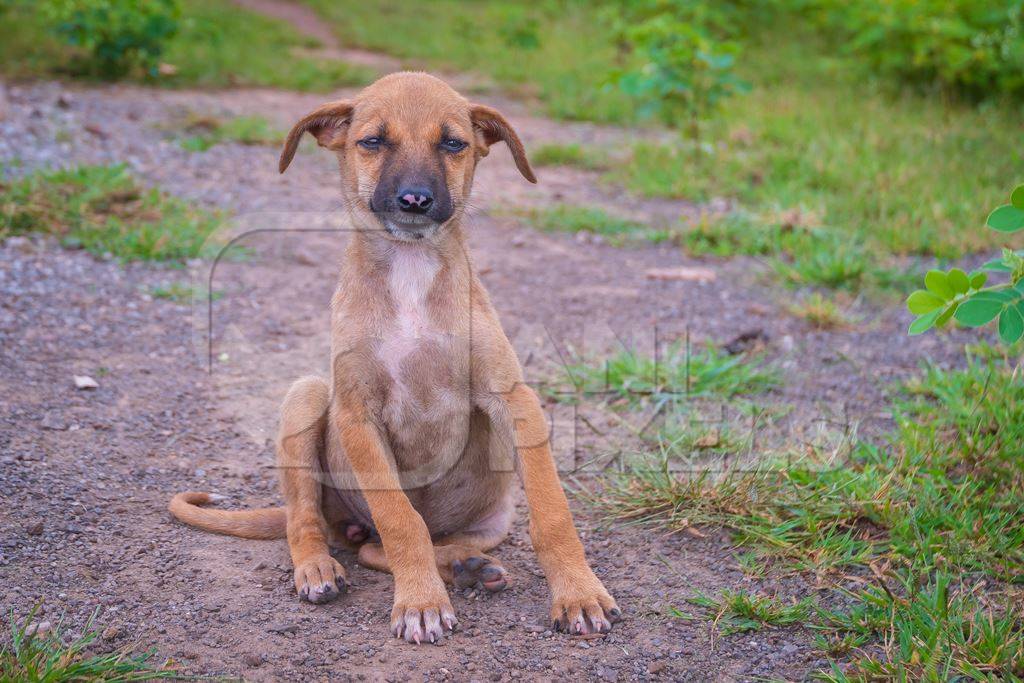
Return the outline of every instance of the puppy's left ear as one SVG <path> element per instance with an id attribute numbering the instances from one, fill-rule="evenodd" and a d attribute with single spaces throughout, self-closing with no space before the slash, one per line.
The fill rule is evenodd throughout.
<path id="1" fill-rule="evenodd" d="M 319 107 L 305 116 L 293 126 L 286 139 L 279 161 L 279 172 L 284 174 L 295 154 L 303 133 L 309 132 L 316 138 L 320 146 L 334 150 L 343 147 L 348 126 L 350 122 L 354 106 L 352 102 L 346 100 L 327 103 Z"/>
<path id="2" fill-rule="evenodd" d="M 471 119 L 475 130 L 482 139 L 487 148 L 499 141 L 504 141 L 510 149 L 516 165 L 521 174 L 531 183 L 538 183 L 530 164 L 521 141 L 512 127 L 500 112 L 486 105 L 473 104 L 471 108 Z"/>

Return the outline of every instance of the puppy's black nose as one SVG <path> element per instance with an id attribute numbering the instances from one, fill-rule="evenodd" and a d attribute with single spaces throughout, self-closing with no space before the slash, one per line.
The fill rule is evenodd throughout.
<path id="1" fill-rule="evenodd" d="M 434 200 L 432 192 L 428 189 L 424 188 L 407 188 L 398 191 L 397 202 L 400 210 L 404 212 L 420 214 L 425 213 L 431 206 Z"/>

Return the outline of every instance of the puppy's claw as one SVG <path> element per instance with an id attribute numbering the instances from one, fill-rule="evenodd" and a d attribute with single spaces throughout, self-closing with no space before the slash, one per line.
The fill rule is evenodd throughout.
<path id="1" fill-rule="evenodd" d="M 440 642 L 443 638 L 445 628 L 452 631 L 458 623 L 450 606 L 445 605 L 438 608 L 417 609 L 411 607 L 403 610 L 397 605 L 393 612 L 391 631 L 393 636 L 418 645 L 427 642 L 435 644 Z"/>
<path id="2" fill-rule="evenodd" d="M 569 586 L 570 590 L 554 594 L 552 603 L 551 616 L 554 630 L 575 635 L 585 635 L 593 633 L 608 633 L 612 628 L 612 624 L 621 621 L 622 613 L 615 601 L 597 578 L 591 574 L 589 581 L 585 581 L 583 586 Z"/>
<path id="3" fill-rule="evenodd" d="M 346 586 L 344 570 L 338 562 L 326 554 L 315 556 L 300 563 L 295 569 L 295 582 L 297 593 L 301 599 L 316 604 L 328 602 L 338 597 Z"/>

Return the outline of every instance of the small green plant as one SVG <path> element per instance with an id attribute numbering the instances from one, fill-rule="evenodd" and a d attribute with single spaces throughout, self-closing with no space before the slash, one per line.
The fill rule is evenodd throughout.
<path id="1" fill-rule="evenodd" d="M 15 234 L 40 232 L 56 235 L 65 246 L 82 248 L 98 255 L 110 254 L 124 260 L 177 260 L 199 256 L 208 238 L 218 224 L 217 216 L 158 190 L 141 188 L 123 164 L 110 166 L 87 166 L 55 171 L 39 171 L 21 179 L 0 181 L 0 238 Z"/>
<path id="2" fill-rule="evenodd" d="M 168 43 L 178 31 L 181 12 L 177 0 L 44 0 L 54 32 L 70 45 L 83 49 L 88 56 L 85 62 L 86 70 L 104 78 L 120 78 L 139 66 L 150 76 L 157 76 L 160 60 Z"/>
<path id="3" fill-rule="evenodd" d="M 998 336 L 1005 344 L 1013 344 L 1024 334 L 1024 251 L 1004 248 L 1000 258 L 989 261 L 979 270 L 969 274 L 955 267 L 947 272 L 930 270 L 925 277 L 925 289 L 915 291 L 906 299 L 909 311 L 918 316 L 909 327 L 909 335 L 921 334 L 934 327 L 941 327 L 953 319 L 967 327 L 979 327 L 998 319 Z M 992 211 L 986 221 L 988 227 L 1002 233 L 1012 233 L 1024 230 L 1024 186 L 1018 186 L 1011 195 L 1011 202 Z M 988 276 L 986 271 L 1006 274 L 1009 278 L 1006 282 L 986 287 Z"/>
<path id="4" fill-rule="evenodd" d="M 33 609 L 20 626 L 12 611 L 9 617 L 10 641 L 0 646 L 0 681 L 30 683 L 69 683 L 83 681 L 106 681 L 117 682 L 144 681 L 177 676 L 173 670 L 154 667 L 152 661 L 154 654 L 133 655 L 124 650 L 103 654 L 91 654 L 87 651 L 98 639 L 99 633 L 91 627 L 95 616 L 89 620 L 81 637 L 71 639 L 66 637 L 61 624 L 44 633 L 29 633 L 28 628 L 38 610 Z"/>
<path id="5" fill-rule="evenodd" d="M 697 159 L 701 154 L 703 124 L 715 114 L 725 100 L 732 96 L 749 90 L 749 85 L 738 77 L 734 70 L 738 47 L 735 43 L 718 40 L 713 33 L 714 16 L 712 7 L 703 7 L 698 11 L 690 8 L 696 3 L 643 3 L 638 16 L 624 19 L 623 40 L 637 52 L 641 66 L 618 75 L 618 82 L 626 93 L 645 102 L 647 111 L 658 114 L 665 124 L 683 130 L 693 143 Z"/>
<path id="6" fill-rule="evenodd" d="M 689 599 L 689 603 L 715 612 L 713 623 L 723 635 L 760 630 L 766 626 L 791 626 L 805 622 L 812 613 L 815 604 L 809 599 L 787 602 L 775 596 L 757 595 L 742 591 L 725 590 L 717 597 L 711 597 L 699 592 Z"/>
<path id="7" fill-rule="evenodd" d="M 536 50 L 541 47 L 540 28 L 540 22 L 536 16 L 532 16 L 523 8 L 513 4 L 505 10 L 505 15 L 498 27 L 498 33 L 505 45 L 514 50 Z"/>

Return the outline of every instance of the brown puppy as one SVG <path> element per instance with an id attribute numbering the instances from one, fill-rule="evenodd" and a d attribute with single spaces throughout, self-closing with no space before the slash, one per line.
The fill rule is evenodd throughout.
<path id="1" fill-rule="evenodd" d="M 355 226 L 332 305 L 332 374 L 330 380 L 307 376 L 294 383 L 282 406 L 277 453 L 286 505 L 283 509 L 224 511 L 200 508 L 212 497 L 202 493 L 177 494 L 169 506 L 176 518 L 200 528 L 250 538 L 288 538 L 299 596 L 316 603 L 335 598 L 345 587 L 345 571 L 329 554 L 329 541 L 358 547 L 359 562 L 395 575 L 392 633 L 411 642 L 436 641 L 457 623 L 444 583 L 498 590 L 506 586 L 505 570 L 486 552 L 503 541 L 514 515 L 512 489 L 516 472 L 523 482 L 530 514 L 530 535 L 552 592 L 551 616 L 557 629 L 578 633 L 609 630 L 622 613 L 587 564 L 550 451 L 546 420 L 536 395 L 524 382 L 518 361 L 467 255 L 461 222 L 478 161 L 496 141 L 505 141 L 522 176 L 536 183 L 519 137 L 500 113 L 486 106 L 471 104 L 440 80 L 422 73 L 395 73 L 379 80 L 352 100 L 325 104 L 299 121 L 288 135 L 280 160 L 281 173 L 289 166 L 302 135 L 308 132 L 339 158 L 345 203 Z"/>

